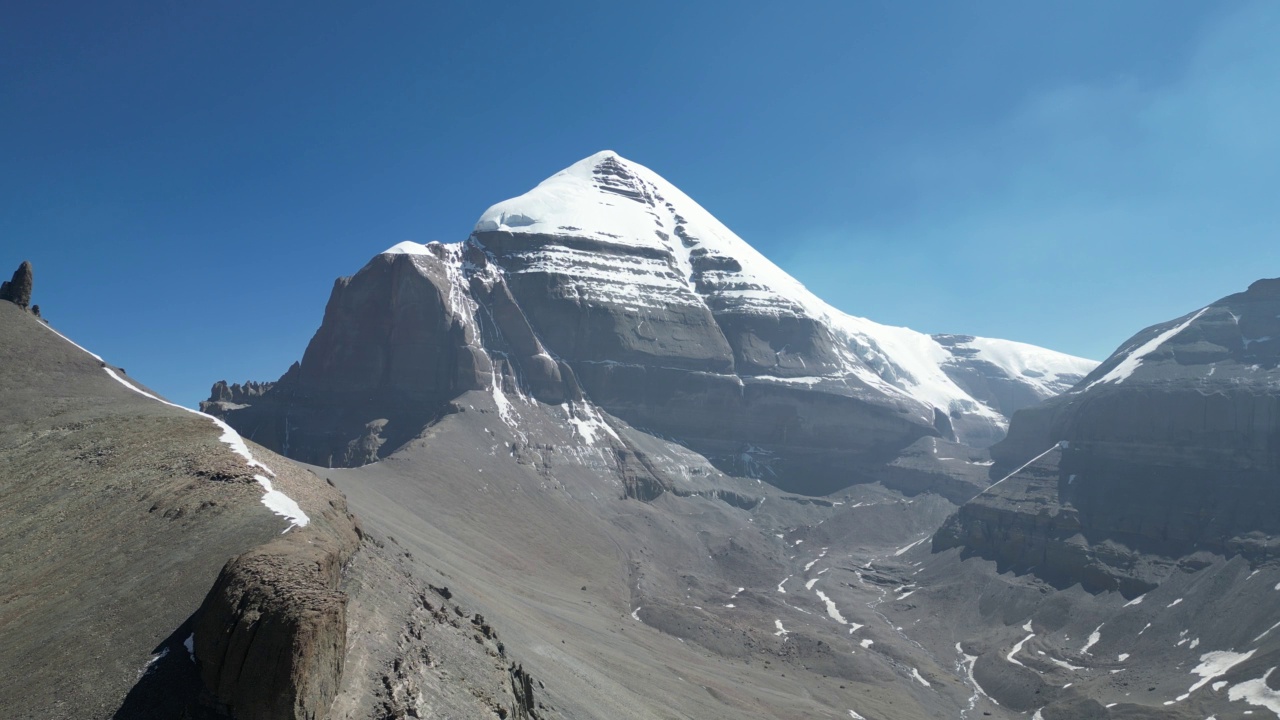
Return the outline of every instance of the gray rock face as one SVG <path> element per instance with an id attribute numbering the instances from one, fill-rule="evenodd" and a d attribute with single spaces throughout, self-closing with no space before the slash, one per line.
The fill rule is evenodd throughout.
<path id="1" fill-rule="evenodd" d="M 0 283 L 0 299 L 11 302 L 25 309 L 29 306 L 33 288 L 33 273 L 31 263 L 25 260 L 14 273 L 11 280 Z"/>
<path id="2" fill-rule="evenodd" d="M 1280 553 L 1280 309 L 1280 281 L 1262 280 L 1195 313 L 1141 331 L 1067 394 L 1016 413 L 1008 437 L 991 449 L 998 478 L 1061 441 L 1063 448 L 1045 456 L 964 506 L 935 537 L 935 549 L 957 546 L 1013 566 L 1032 567 L 1061 582 L 1083 581 L 1089 588 L 1136 592 L 1157 582 L 1179 561 L 1200 551 L 1262 562 Z"/>
<path id="3" fill-rule="evenodd" d="M 336 284 L 323 323 L 300 362 L 258 398 L 218 384 L 204 409 L 221 415 L 248 436 L 295 458 L 322 465 L 349 466 L 370 462 L 401 446 L 448 410 L 450 400 L 472 389 L 525 396 L 550 404 L 589 402 L 634 425 L 681 441 L 728 467 L 755 464 L 754 456 L 770 457 L 768 479 L 795 492 L 823 493 L 867 479 L 900 451 L 923 437 L 939 437 L 984 446 L 1002 436 L 1007 412 L 1059 391 L 1094 364 L 1018 343 L 957 336 L 945 342 L 904 328 L 888 328 L 840 313 L 823 303 L 659 176 L 611 153 L 600 153 L 558 174 L 524 196 L 497 204 L 482 216 L 469 240 L 453 245 L 403 243 Z"/>

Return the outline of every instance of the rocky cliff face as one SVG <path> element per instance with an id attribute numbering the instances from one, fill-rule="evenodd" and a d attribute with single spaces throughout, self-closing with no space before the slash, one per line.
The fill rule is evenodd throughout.
<path id="1" fill-rule="evenodd" d="M 4 717 L 97 718 L 203 717 L 205 701 L 230 711 L 231 718 L 323 718 L 333 697 L 345 648 L 346 596 L 337 591 L 339 568 L 357 546 L 354 524 L 341 493 L 312 474 L 245 442 L 212 419 L 163 401 L 101 359 L 61 337 L 41 321 L 7 303 L 0 303 L 0 512 L 0 573 L 6 581 L 0 618 L 0 708 Z"/>
<path id="2" fill-rule="evenodd" d="M 1003 435 L 1007 413 L 1062 390 L 1092 368 L 1094 363 L 1015 343 L 964 336 L 930 336 L 845 315 L 823 303 L 654 172 L 606 151 L 575 164 L 524 195 L 493 206 L 482 216 L 469 240 L 454 245 L 401 243 L 336 284 L 321 327 L 299 363 L 259 397 L 236 398 L 219 384 L 206 406 L 249 436 L 292 457 L 323 465 L 350 466 L 370 462 L 401 446 L 446 411 L 454 398 L 471 389 L 530 397 L 573 415 L 597 406 L 637 427 L 679 439 L 728 468 L 769 456 L 771 480 L 800 492 L 823 493 L 865 478 L 921 437 L 938 437 L 984 447 Z"/>
<path id="3" fill-rule="evenodd" d="M 1067 394 L 1015 414 L 1008 437 L 991 449 L 998 478 L 1060 442 L 1061 446 L 963 506 L 934 539 L 937 550 L 958 545 L 978 554 L 1042 573 L 1064 583 L 1080 581 L 1095 589 L 1121 588 L 1134 593 L 1157 582 L 1178 562 L 1196 564 L 1195 554 L 1243 555 L 1253 563 L 1273 559 L 1280 546 L 1280 422 L 1280 280 L 1262 280 L 1201 310 L 1139 332 Z"/>

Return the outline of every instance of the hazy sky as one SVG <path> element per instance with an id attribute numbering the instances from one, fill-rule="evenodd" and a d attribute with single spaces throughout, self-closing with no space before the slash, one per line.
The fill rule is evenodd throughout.
<path id="1" fill-rule="evenodd" d="M 1280 269 L 1280 3 L 1171 0 L 916 2 L 843 0 L 829 3 L 656 2 L 510 3 L 5 3 L 0 21 L 0 269 L 6 276 L 24 258 L 36 265 L 35 300 L 59 329 L 176 401 L 192 405 L 215 380 L 275 379 L 300 355 L 319 322 L 334 278 L 356 272 L 373 254 L 403 239 L 461 241 L 484 209 L 599 149 L 611 148 L 665 176 L 821 296 L 851 313 L 924 331 L 1003 336 L 1101 360 L 1137 329 L 1190 311 Z"/>

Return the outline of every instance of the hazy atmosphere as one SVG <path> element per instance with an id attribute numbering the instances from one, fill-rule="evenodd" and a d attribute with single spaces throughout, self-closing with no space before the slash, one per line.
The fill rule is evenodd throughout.
<path id="1" fill-rule="evenodd" d="M 10 5 L 0 23 L 0 96 L 4 96 L 0 230 L 5 265 L 32 260 L 48 317 L 187 406 L 203 397 L 213 377 L 272 379 L 300 355 L 333 281 L 396 241 L 463 240 L 486 207 L 599 150 L 610 148 L 661 173 L 815 292 L 846 312 L 929 332 L 963 332 L 1019 340 L 1094 359 L 1103 358 L 1135 328 L 1188 311 L 1280 266 L 1277 135 L 1280 10 L 1273 2 L 1152 2 L 1057 4 L 998 2 L 921 7 L 875 2 L 753 8 L 739 4 L 396 5 L 362 8 L 289 3 Z"/>

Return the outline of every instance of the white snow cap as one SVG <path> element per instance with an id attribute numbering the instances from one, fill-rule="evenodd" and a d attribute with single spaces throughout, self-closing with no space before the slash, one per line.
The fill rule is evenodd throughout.
<path id="1" fill-rule="evenodd" d="M 982 417 L 1003 428 L 1008 424 L 1002 413 L 970 397 L 947 373 L 976 358 L 996 366 L 1013 379 L 1028 384 L 1045 398 L 1063 391 L 1097 366 L 1097 362 L 1011 341 L 967 337 L 952 341 L 959 354 L 930 335 L 906 328 L 887 326 L 844 313 L 826 303 L 739 237 L 679 189 L 648 168 L 605 149 L 549 177 L 527 193 L 495 204 L 483 213 L 473 231 L 477 234 L 500 231 L 517 235 L 577 236 L 624 250 L 604 264 L 591 252 L 553 245 L 530 246 L 529 271 L 557 271 L 580 278 L 583 297 L 614 301 L 630 307 L 668 307 L 672 304 L 703 304 L 715 310 L 809 318 L 827 324 L 842 345 L 844 370 L 828 380 L 851 376 L 891 396 L 905 397 L 947 413 L 957 411 Z M 693 260 L 703 255 L 737 261 L 715 264 L 715 270 L 699 270 L 702 290 L 693 282 Z M 921 418 L 933 422 L 932 410 L 920 407 Z"/>
<path id="2" fill-rule="evenodd" d="M 380 253 L 384 255 L 391 254 L 425 255 L 429 254 L 424 244 L 411 241 L 403 241 Z"/>

